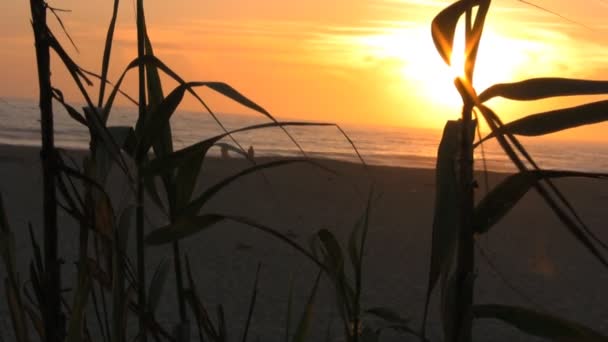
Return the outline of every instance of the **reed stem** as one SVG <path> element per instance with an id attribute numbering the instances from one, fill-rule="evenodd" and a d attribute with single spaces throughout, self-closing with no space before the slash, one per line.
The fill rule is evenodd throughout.
<path id="1" fill-rule="evenodd" d="M 43 178 L 43 204 L 44 226 L 44 256 L 45 260 L 44 291 L 44 304 L 43 309 L 44 329 L 47 342 L 57 342 L 61 341 L 60 330 L 60 280 L 58 256 L 57 208 L 56 187 L 57 168 L 55 155 L 52 100 L 52 90 L 50 76 L 50 49 L 46 19 L 46 3 L 42 0 L 30 0 L 33 29 L 34 33 L 40 95 L 38 100 L 41 113 L 41 136 L 42 140 L 41 155 Z"/>
<path id="2" fill-rule="evenodd" d="M 138 305 L 140 310 L 139 317 L 140 341 L 147 342 L 146 323 L 146 314 L 147 310 L 146 299 L 145 253 L 144 248 L 144 185 L 143 176 L 141 173 L 143 157 L 139 157 L 137 161 L 137 180 L 136 199 L 137 203 L 136 214 L 137 262 L 138 282 Z M 146 114 L 146 99 L 145 76 L 145 65 L 140 63 L 138 69 L 139 91 L 139 117 L 138 122 L 144 122 Z M 138 58 L 141 60 L 144 56 L 144 51 L 145 37 L 143 17 L 143 0 L 137 1 L 137 38 Z"/>
<path id="3" fill-rule="evenodd" d="M 461 139 L 459 168 L 460 172 L 460 227 L 458 247 L 457 266 L 455 275 L 457 283 L 456 306 L 456 326 L 454 338 L 454 342 L 464 342 L 472 340 L 472 312 L 474 285 L 473 281 L 474 265 L 474 239 L 472 227 L 472 221 L 474 205 L 473 178 L 473 144 L 471 131 L 474 124 L 472 117 L 473 105 L 469 99 L 464 98 L 462 114 Z M 470 85 L 472 84 L 475 54 L 467 53 L 465 61 L 465 82 Z M 472 43 L 472 12 L 470 8 L 466 13 L 465 33 L 466 51 L 470 52 L 469 48 Z"/>

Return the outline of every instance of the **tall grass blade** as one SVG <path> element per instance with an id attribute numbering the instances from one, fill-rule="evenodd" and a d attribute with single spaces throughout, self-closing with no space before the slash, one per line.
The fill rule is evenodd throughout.
<path id="1" fill-rule="evenodd" d="M 196 146 L 200 148 L 193 150 L 183 162 L 178 166 L 175 178 L 175 194 L 174 215 L 177 215 L 181 209 L 188 205 L 193 193 L 203 165 L 203 161 L 209 148 L 206 144 Z"/>
<path id="2" fill-rule="evenodd" d="M 585 125 L 599 123 L 608 120 L 608 101 L 600 101 L 579 106 L 533 114 L 506 124 L 490 134 L 480 141 L 480 143 L 493 137 L 499 134 L 508 134 L 528 136 L 539 136 Z"/>
<path id="3" fill-rule="evenodd" d="M 608 81 L 601 81 L 563 78 L 532 78 L 520 82 L 496 84 L 491 86 L 479 94 L 479 101 L 485 102 L 495 97 L 501 97 L 514 100 L 523 101 L 528 101 L 561 96 L 590 95 L 608 94 Z"/>
<path id="4" fill-rule="evenodd" d="M 548 191 L 541 183 L 537 183 L 535 187 L 537 191 L 572 235 L 600 262 L 608 268 L 608 260 L 604 257 L 593 243 L 591 238 L 598 242 L 600 241 L 584 226 L 580 227 L 556 202 L 551 196 Z M 512 161 L 520 171 L 527 171 L 527 168 L 510 145 L 506 138 L 499 133 L 496 137 L 501 146 Z M 491 128 L 493 132 L 497 131 L 503 127 L 496 115 L 490 108 L 480 104 L 478 107 L 484 116 L 488 124 Z M 515 142 L 518 141 L 509 133 L 506 135 Z M 585 233 L 591 236 L 590 239 Z M 551 188 L 555 190 L 555 186 Z"/>
<path id="5" fill-rule="evenodd" d="M 211 321 L 208 313 L 200 299 L 196 290 L 196 287 L 193 278 L 188 256 L 186 254 L 185 258 L 186 274 L 189 285 L 189 289 L 185 292 L 185 296 L 192 309 L 198 325 L 200 341 L 204 341 L 203 332 L 209 336 L 210 336 L 212 341 L 218 341 L 219 339 L 218 333 Z"/>
<path id="6" fill-rule="evenodd" d="M 344 254 L 337 240 L 333 234 L 326 229 L 322 229 L 317 232 L 316 236 L 320 245 L 320 251 L 323 258 L 323 262 L 326 272 L 333 284 L 335 292 L 336 305 L 343 323 L 345 336 L 347 340 L 352 341 L 358 333 L 359 327 L 355 325 L 357 300 L 356 299 L 356 291 L 347 278 L 344 266 Z"/>
<path id="7" fill-rule="evenodd" d="M 161 103 L 154 107 L 145 120 L 140 126 L 140 130 L 136 130 L 136 134 L 138 137 L 138 148 L 136 154 L 136 158 L 141 159 L 148 151 L 153 144 L 155 144 L 161 134 L 168 123 L 170 118 L 174 113 L 183 98 L 185 92 L 185 88 L 181 86 L 177 86 Z"/>
<path id="8" fill-rule="evenodd" d="M 306 159 L 291 159 L 287 160 L 279 160 L 253 166 L 245 169 L 231 176 L 225 178 L 207 189 L 200 195 L 190 201 L 188 205 L 179 212 L 178 216 L 187 216 L 196 215 L 207 202 L 220 191 L 222 190 L 237 180 L 248 175 L 269 169 L 298 163 L 304 163 L 312 165 L 329 172 L 333 172 L 323 166 L 313 161 Z"/>
<path id="9" fill-rule="evenodd" d="M 261 267 L 261 263 L 259 263 L 256 271 L 254 283 L 249 307 L 246 321 L 243 335 L 242 342 L 246 342 L 247 340 L 249 329 L 253 315 L 254 310 L 257 298 L 258 289 L 259 275 Z"/>
<path id="10" fill-rule="evenodd" d="M 158 68 L 152 65 L 147 65 L 146 68 L 148 99 L 149 105 L 152 111 L 163 102 L 164 97 L 161 80 L 159 75 Z M 168 122 L 160 133 L 160 137 L 153 146 L 156 156 L 162 156 L 167 155 L 173 151 L 173 145 L 170 122 Z M 154 55 L 153 48 L 149 37 L 146 31 L 145 38 L 145 49 L 147 55 Z M 170 180 L 165 178 L 166 187 L 170 187 Z"/>
<path id="11" fill-rule="evenodd" d="M 29 341 L 29 334 L 27 328 L 27 324 L 24 313 L 24 308 L 19 295 L 18 290 L 16 290 L 9 277 L 4 279 L 5 293 L 6 297 L 11 319 L 13 323 L 13 330 L 15 335 L 16 341 L 20 342 L 24 342 Z"/>
<path id="12" fill-rule="evenodd" d="M 313 255 L 297 243 L 278 231 L 278 230 L 245 217 L 219 214 L 207 214 L 194 217 L 186 217 L 173 224 L 157 229 L 149 233 L 146 238 L 146 243 L 153 245 L 159 245 L 173 242 L 187 237 L 209 228 L 220 222 L 228 220 L 248 226 L 265 233 L 276 238 L 290 246 L 321 268 L 326 269 L 325 265 L 322 263 Z"/>
<path id="13" fill-rule="evenodd" d="M 55 51 L 62 61 L 75 83 L 79 91 L 85 100 L 87 106 L 93 108 L 95 107 L 87 91 L 83 82 L 90 86 L 93 84 L 79 66 L 78 66 L 55 38 L 50 31 L 47 31 L 49 38 L 49 46 Z"/>
<path id="14" fill-rule="evenodd" d="M 297 327 L 294 334 L 293 342 L 302 342 L 306 341 L 309 332 L 310 326 L 311 321 L 313 317 L 314 303 L 318 289 L 322 273 L 323 273 L 321 269 L 316 277 L 313 287 L 309 296 L 305 307 L 300 319 Z"/>
<path id="15" fill-rule="evenodd" d="M 204 85 L 217 92 L 225 96 L 242 105 L 265 115 L 269 118 L 275 121 L 271 114 L 263 108 L 240 93 L 235 89 L 229 85 L 225 83 L 221 82 L 204 82 L 199 85 Z"/>
<path id="16" fill-rule="evenodd" d="M 608 336 L 605 336 L 592 329 L 577 323 L 573 322 L 548 314 L 524 308 L 502 305 L 475 305 L 473 308 L 473 314 L 476 319 L 497 319 L 509 324 L 530 335 L 544 338 L 556 341 L 608 341 Z"/>
<path id="17" fill-rule="evenodd" d="M 137 126 L 136 129 L 136 135 L 138 138 L 138 147 L 136 150 L 137 176 L 136 191 L 136 238 L 137 272 L 137 292 L 138 296 L 137 303 L 139 310 L 139 336 L 141 342 L 147 342 L 146 316 L 148 307 L 146 303 L 147 298 L 146 291 L 146 285 L 144 237 L 144 178 L 141 174 L 141 168 L 142 160 L 147 151 L 146 148 L 143 152 L 139 148 L 143 140 Z M 143 0 L 137 0 L 136 5 L 137 43 L 138 58 L 143 58 L 145 54 L 145 42 L 146 32 L 143 3 Z M 139 94 L 138 109 L 138 122 L 145 122 L 147 119 L 146 86 L 145 71 L 145 66 L 141 63 L 138 67 L 138 90 Z"/>
<path id="18" fill-rule="evenodd" d="M 391 329 L 401 333 L 411 335 L 418 338 L 422 341 L 426 342 L 428 340 L 409 326 L 410 319 L 404 318 L 399 314 L 391 309 L 383 307 L 375 307 L 377 308 L 372 308 L 365 311 L 366 314 L 376 317 L 382 320 L 382 321 L 387 324 L 379 328 L 377 333 L 378 339 L 381 332 L 388 329 Z M 363 342 L 367 342 L 364 339 Z"/>
<path id="19" fill-rule="evenodd" d="M 571 215 L 578 220 L 578 224 L 563 210 L 550 193 L 542 183 L 537 183 L 535 187 L 537 191 L 568 230 L 579 242 L 605 266 L 608 266 L 608 261 L 599 251 L 593 243 L 594 241 L 605 248 L 605 243 L 598 239 L 593 233 L 580 219 L 578 215 L 570 204 L 556 186 L 552 183 L 550 179 L 545 179 L 554 195 L 560 200 L 565 207 L 569 209 Z M 459 91 L 464 97 L 468 96 L 471 100 L 481 112 L 499 143 L 509 158 L 521 172 L 528 171 L 527 167 L 517 154 L 511 144 L 512 143 L 526 158 L 535 169 L 539 170 L 538 166 L 514 135 L 507 131 L 505 133 L 506 137 L 501 134 L 495 134 L 504 129 L 504 125 L 494 111 L 480 102 L 476 96 L 474 91 L 470 86 L 457 79 L 455 83 Z"/>
<path id="20" fill-rule="evenodd" d="M 220 222 L 226 219 L 224 216 L 211 214 L 206 214 L 198 216 L 181 218 L 177 221 L 149 233 L 146 237 L 145 242 L 151 245 L 156 245 L 165 244 L 185 238 L 211 227 Z"/>
<path id="21" fill-rule="evenodd" d="M 294 298 L 293 293 L 295 280 L 295 276 L 292 274 L 290 278 L 288 295 L 287 302 L 287 309 L 285 323 L 285 331 L 284 342 L 289 342 L 290 333 L 292 316 L 293 296 Z"/>
<path id="22" fill-rule="evenodd" d="M 118 14 L 119 0 L 114 0 L 112 16 L 111 19 L 106 37 L 103 55 L 102 59 L 102 63 L 101 78 L 98 107 L 101 107 L 103 104 L 105 93 L 105 89 L 108 72 L 113 41 L 116 22 Z"/>
<path id="23" fill-rule="evenodd" d="M 161 298 L 168 274 L 169 270 L 169 262 L 165 257 L 158 265 L 150 281 L 148 293 L 148 312 L 153 314 L 155 313 Z"/>
<path id="24" fill-rule="evenodd" d="M 0 255 L 4 264 L 6 277 L 4 283 L 5 290 L 16 340 L 19 342 L 25 342 L 29 341 L 29 334 L 27 330 L 27 324 L 25 317 L 24 305 L 19 292 L 19 281 L 16 269 L 15 250 L 15 241 L 14 234 L 11 230 L 8 223 L 8 218 L 5 211 L 2 196 L 0 193 Z"/>
<path id="25" fill-rule="evenodd" d="M 83 341 L 84 337 L 84 331 L 86 307 L 87 301 L 91 287 L 91 279 L 85 271 L 79 277 L 78 284 L 74 296 L 68 328 L 68 333 L 66 342 L 76 342 Z"/>
<path id="26" fill-rule="evenodd" d="M 228 336 L 227 331 L 228 331 L 226 323 L 224 310 L 222 305 L 218 305 L 217 309 L 218 323 L 218 342 L 227 342 L 228 340 Z"/>
<path id="27" fill-rule="evenodd" d="M 229 85 L 219 82 L 192 82 L 188 83 L 156 57 L 152 56 L 140 56 L 131 62 L 122 73 L 115 87 L 115 90 L 110 94 L 104 110 L 104 116 L 109 112 L 115 97 L 126 74 L 129 70 L 142 65 L 152 65 L 166 73 L 170 77 L 180 84 L 180 87 L 185 87 L 188 92 L 195 97 L 198 101 L 208 112 L 220 126 L 224 132 L 229 132 L 214 113 L 194 90 L 194 87 L 206 86 L 220 93 L 238 103 L 262 114 L 268 117 L 275 123 L 278 121 L 259 105 L 245 97 Z M 347 139 L 356 152 L 360 159 L 365 164 L 358 151 L 350 139 L 339 126 L 335 125 Z M 300 151 L 304 153 L 301 147 L 293 137 L 285 128 L 278 125 L 294 143 L 298 147 Z M 228 134 L 237 145 L 242 148 L 232 136 Z"/>
<path id="28" fill-rule="evenodd" d="M 525 171 L 514 174 L 508 177 L 488 193 L 477 205 L 473 222 L 473 227 L 476 233 L 481 234 L 486 233 L 495 224 L 510 211 L 523 196 L 540 181 L 552 178 L 575 177 L 580 177 L 602 179 L 608 178 L 608 174 L 593 173 L 569 171 L 547 170 L 537 170 L 533 171 Z"/>
<path id="29" fill-rule="evenodd" d="M 443 10 L 433 19 L 431 29 L 433 41 L 439 54 L 448 65 L 451 65 L 451 61 L 454 41 L 455 31 L 459 20 L 463 14 L 477 5 L 486 7 L 489 6 L 490 0 L 461 0 L 454 3 Z M 477 39 L 478 41 L 480 37 L 480 33 Z"/>
<path id="30" fill-rule="evenodd" d="M 98 139 L 109 154 L 110 158 L 121 168 L 125 175 L 129 175 L 128 168 L 126 163 L 121 153 L 121 148 L 113 138 L 112 134 L 101 119 L 97 110 L 88 106 L 87 108 L 84 108 L 85 116 L 89 125 L 88 125 L 91 135 Z"/>
<path id="31" fill-rule="evenodd" d="M 112 248 L 112 269 L 113 273 L 112 278 L 112 313 L 111 340 L 115 342 L 126 342 L 125 331 L 125 323 L 126 317 L 124 308 L 124 304 L 127 300 L 127 294 L 125 290 L 126 251 L 129 232 L 132 227 L 136 209 L 132 206 L 127 208 L 121 213 L 117 229 L 115 231 Z"/>
<path id="32" fill-rule="evenodd" d="M 15 247 L 14 234 L 9 226 L 8 219 L 4 207 L 3 198 L 0 193 L 0 256 L 3 260 L 6 268 L 7 274 L 11 278 L 16 272 L 15 267 L 16 263 L 15 256 Z"/>
<path id="33" fill-rule="evenodd" d="M 88 124 L 86 120 L 82 114 L 80 113 L 74 108 L 65 102 L 64 99 L 63 94 L 59 89 L 53 88 L 53 98 L 59 102 L 66 110 L 69 116 L 77 122 L 87 127 L 88 127 Z"/>
<path id="34" fill-rule="evenodd" d="M 424 334 L 427 313 L 431 295 L 440 275 L 451 262 L 458 237 L 459 216 L 458 209 L 458 178 L 456 168 L 459 148 L 461 121 L 448 121 L 444 128 L 443 135 L 438 150 L 436 169 L 436 186 L 434 215 L 432 233 L 431 258 L 424 313 L 422 330 Z"/>
<path id="35" fill-rule="evenodd" d="M 187 147 L 176 151 L 166 156 L 153 159 L 149 162 L 144 171 L 147 176 L 158 175 L 163 173 L 170 172 L 174 169 L 181 166 L 196 154 L 206 154 L 209 149 L 222 139 L 229 135 L 253 130 L 283 126 L 314 127 L 335 126 L 335 124 L 299 122 L 283 122 L 273 123 L 275 122 L 248 126 L 237 129 L 209 138 Z"/>

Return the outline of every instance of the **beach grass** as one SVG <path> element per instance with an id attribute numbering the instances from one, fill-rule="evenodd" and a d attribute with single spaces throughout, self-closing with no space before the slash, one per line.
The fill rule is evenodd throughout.
<path id="1" fill-rule="evenodd" d="M 271 170 L 287 167 L 311 167 L 340 180 L 340 174 L 316 160 L 310 159 L 287 128 L 291 126 L 336 126 L 353 147 L 369 177 L 368 170 L 355 145 L 339 126 L 330 123 L 280 122 L 266 109 L 226 83 L 213 81 L 187 81 L 154 54 L 152 40 L 147 31 L 143 0 L 136 1 L 137 53 L 115 82 L 110 83 L 109 73 L 119 1 L 114 1 L 99 74 L 82 69 L 60 44 L 46 24 L 46 15 L 56 11 L 41 0 L 31 0 L 40 92 L 43 187 L 43 243 L 30 225 L 32 259 L 28 270 L 17 270 L 14 235 L 0 196 L 0 251 L 6 271 L 5 288 L 15 340 L 22 342 L 35 340 L 60 341 L 190 341 L 195 335 L 201 341 L 251 341 L 264 265 L 257 265 L 247 304 L 240 308 L 245 318 L 243 322 L 230 322 L 221 303 L 210 309 L 199 289 L 193 270 L 194 266 L 184 242 L 227 222 L 246 226 L 295 252 L 316 271 L 305 282 L 309 285 L 303 307 L 296 307 L 294 283 L 283 285 L 289 289 L 282 339 L 287 342 L 312 341 L 325 327 L 314 326 L 315 307 L 319 307 L 324 278 L 332 295 L 325 306 L 332 306 L 338 314 L 341 341 L 376 342 L 390 329 L 405 338 L 427 341 L 426 320 L 435 288 L 440 288 L 441 302 L 439 306 L 444 341 L 472 342 L 474 320 L 497 319 L 533 336 L 559 340 L 607 341 L 607 337 L 595 329 L 562 317 L 558 313 L 509 305 L 476 303 L 476 251 L 479 237 L 487 235 L 533 188 L 574 239 L 597 261 L 607 267 L 608 246 L 590 228 L 554 180 L 572 177 L 606 180 L 608 174 L 541 169 L 516 136 L 538 136 L 606 120 L 606 101 L 534 114 L 507 124 L 484 102 L 496 97 L 525 101 L 562 96 L 600 94 L 608 93 L 608 82 L 555 78 L 538 78 L 515 83 L 495 85 L 479 93 L 472 87 L 477 54 L 490 4 L 490 0 L 458 0 L 439 13 L 432 23 L 432 38 L 442 59 L 450 65 L 457 24 L 464 18 L 465 60 L 463 75 L 454 81 L 464 103 L 460 120 L 447 122 L 438 151 L 429 271 L 420 330 L 406 316 L 419 314 L 389 305 L 369 306 L 363 300 L 366 287 L 366 261 L 377 195 L 372 184 L 362 197 L 365 203 L 346 239 L 327 228 L 312 229 L 308 246 L 285 232 L 289 230 L 245 215 L 210 210 L 212 199 L 249 176 L 258 175 L 268 184 L 273 181 Z M 170 121 L 185 96 L 193 96 L 224 132 L 178 150 L 174 149 Z M 496 139 L 519 172 L 504 179 L 479 200 L 475 200 L 477 174 L 473 164 L 473 150 L 489 139 Z M 238 132 L 260 130 L 278 126 L 300 150 L 303 157 L 280 160 L 260 160 L 252 157 L 233 135 Z M 78 161 L 53 146 L 53 99 L 90 132 L 89 148 Z M 209 89 L 267 118 L 269 123 L 227 130 L 197 91 L 200 87 Z M 218 144 L 239 152 L 247 166 L 236 173 L 224 174 L 202 191 L 197 191 L 210 149 Z M 79 226 L 74 278 L 69 281 L 62 278 L 62 268 L 68 267 L 59 251 L 58 209 L 67 214 Z M 54 50 L 87 104 L 81 111 L 70 104 L 57 85 L 50 84 L 50 52 Z M 107 126 L 117 96 L 125 96 L 138 106 L 138 117 L 132 126 Z M 174 279 L 176 320 L 168 324 L 157 316 L 168 279 Z M 120 90 L 126 75 L 136 70 L 138 82 L 137 101 Z M 152 246 L 171 245 L 171 257 L 152 263 L 150 253 Z M 481 119 L 492 129 L 489 136 L 474 138 Z M 161 73 L 178 83 L 165 95 Z M 128 195 L 118 201 L 111 191 L 122 183 Z M 88 87 L 95 78 L 99 84 L 99 96 L 94 100 Z M 333 340 L 332 325 L 328 324 L 325 340 Z M 136 332 L 128 323 L 132 317 L 138 321 Z M 20 279 L 19 273 L 30 273 L 27 280 Z"/>
<path id="2" fill-rule="evenodd" d="M 604 178 L 606 174 L 591 174 L 540 169 L 532 157 L 518 140 L 517 135 L 538 136 L 604 120 L 604 101 L 571 108 L 567 108 L 531 115 L 504 125 L 499 116 L 483 102 L 497 96 L 523 101 L 563 96 L 605 93 L 608 89 L 606 82 L 557 78 L 538 78 L 515 83 L 495 85 L 479 94 L 472 86 L 478 51 L 491 1 L 481 1 L 457 1 L 440 12 L 432 22 L 432 35 L 437 51 L 447 64 L 451 64 L 455 30 L 460 19 L 464 16 L 465 56 L 462 76 L 455 78 L 455 85 L 463 100 L 462 118 L 447 123 L 439 150 L 437 166 L 437 189 L 431 261 L 426 303 L 425 316 L 433 289 L 441 278 L 442 316 L 445 340 L 450 341 L 471 341 L 474 319 L 497 319 L 513 325 L 529 334 L 552 339 L 604 340 L 605 338 L 590 328 L 558 318 L 555 314 L 502 305 L 476 305 L 474 300 L 475 266 L 475 236 L 486 234 L 531 188 L 535 189 L 576 240 L 603 265 L 607 267 L 606 246 L 588 227 L 566 197 L 552 181 L 557 177 L 591 177 Z M 519 171 L 487 194 L 476 206 L 474 198 L 473 149 L 491 137 L 497 139 L 505 153 Z M 492 132 L 474 145 L 475 126 L 482 117 Z"/>

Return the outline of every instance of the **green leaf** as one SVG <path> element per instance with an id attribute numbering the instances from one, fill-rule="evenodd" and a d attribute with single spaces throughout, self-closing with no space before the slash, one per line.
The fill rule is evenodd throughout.
<path id="1" fill-rule="evenodd" d="M 592 329 L 582 325 L 553 315 L 524 308 L 502 305 L 473 305 L 473 311 L 474 317 L 480 319 L 497 319 L 509 324 L 530 335 L 546 338 L 555 341 L 608 341 L 608 337 L 603 335 Z"/>
<path id="2" fill-rule="evenodd" d="M 461 121 L 448 121 L 444 128 L 443 135 L 438 150 L 436 169 L 436 186 L 434 216 L 432 231 L 431 261 L 427 291 L 424 318 L 425 322 L 431 294 L 441 274 L 450 262 L 458 237 L 459 226 L 458 199 L 458 177 L 456 169 L 459 148 L 460 134 L 462 125 Z"/>
<path id="3" fill-rule="evenodd" d="M 459 20 L 464 13 L 477 5 L 484 6 L 487 13 L 487 8 L 489 5 L 489 0 L 461 0 L 454 3 L 440 12 L 432 21 L 431 30 L 433 41 L 437 50 L 445 62 L 449 65 L 451 65 L 451 61 L 454 41 L 455 31 Z M 484 11 L 480 11 L 483 15 L 477 19 L 482 23 L 485 16 Z M 479 33 L 476 40 L 479 41 L 481 31 L 479 27 Z M 475 45 L 474 41 L 471 46 Z"/>
<path id="4" fill-rule="evenodd" d="M 510 211 L 523 196 L 541 180 L 553 178 L 572 177 L 598 178 L 603 179 L 608 177 L 608 174 L 590 173 L 569 171 L 547 170 L 537 170 L 533 171 L 525 171 L 514 174 L 505 179 L 484 197 L 476 206 L 473 221 L 473 228 L 476 233 L 481 234 L 486 233 L 495 224 Z"/>
<path id="5" fill-rule="evenodd" d="M 162 294 L 170 267 L 168 260 L 165 257 L 158 265 L 156 269 L 150 282 L 148 294 L 148 308 L 150 313 L 155 313 L 161 298 Z"/>
<path id="6" fill-rule="evenodd" d="M 600 81 L 560 78 L 534 78 L 519 82 L 496 84 L 489 87 L 478 96 L 479 100 L 483 103 L 495 97 L 502 97 L 513 100 L 526 101 L 542 99 L 559 96 L 592 95 L 603 94 L 608 93 L 608 81 Z"/>
<path id="7" fill-rule="evenodd" d="M 504 125 L 481 140 L 480 143 L 500 134 L 510 134 L 528 136 L 539 136 L 585 125 L 599 123 L 608 120 L 608 101 L 600 101 L 579 106 L 556 110 L 544 112 L 527 116 Z"/>
<path id="8" fill-rule="evenodd" d="M 315 280 L 313 287 L 309 296 L 304 310 L 299 321 L 298 327 L 296 329 L 293 340 L 295 342 L 302 342 L 306 341 L 309 331 L 311 322 L 313 317 L 314 303 L 318 289 L 322 273 L 320 270 Z"/>

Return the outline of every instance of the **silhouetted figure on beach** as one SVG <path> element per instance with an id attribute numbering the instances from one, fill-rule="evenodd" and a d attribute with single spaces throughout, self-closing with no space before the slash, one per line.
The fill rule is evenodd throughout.
<path id="1" fill-rule="evenodd" d="M 254 149 L 252 145 L 251 144 L 247 152 L 248 159 L 253 160 L 253 159 L 255 155 Z"/>

